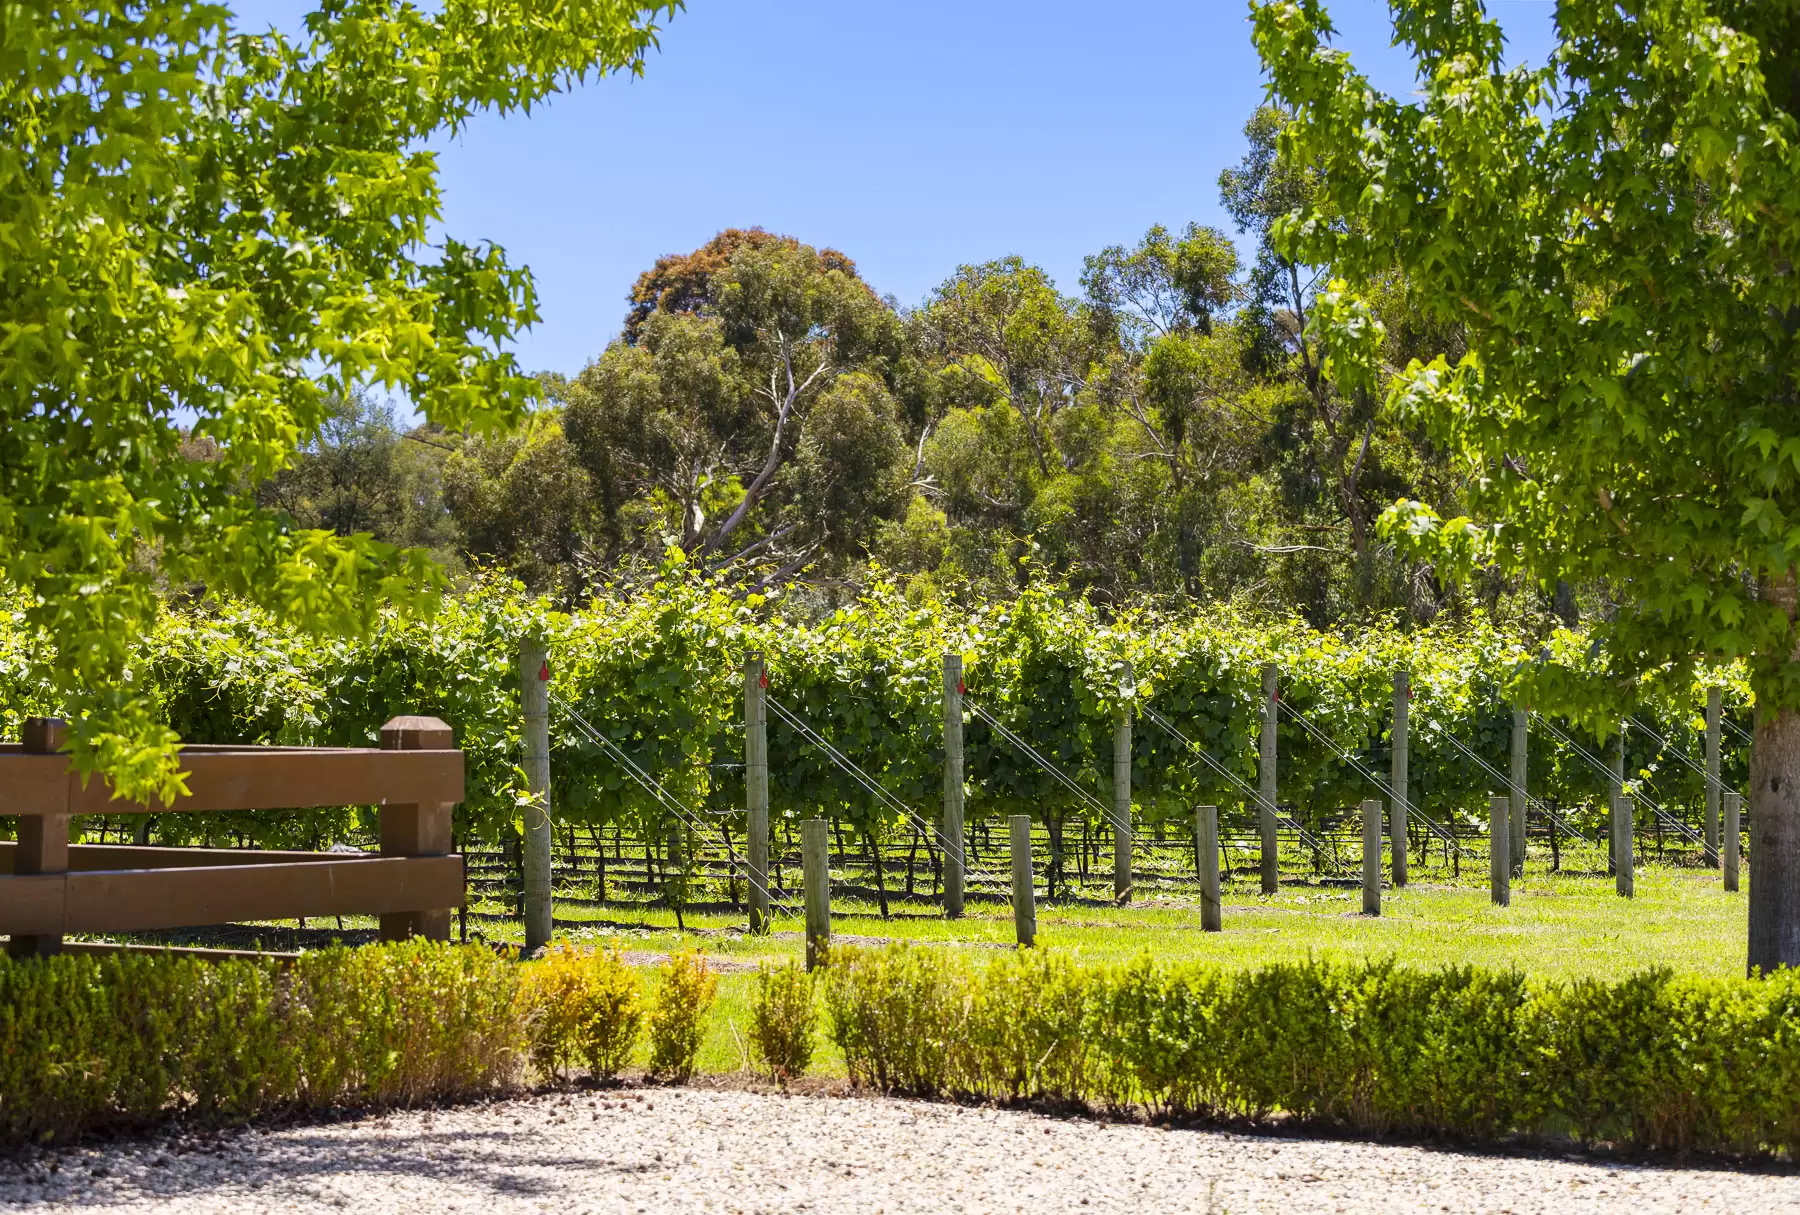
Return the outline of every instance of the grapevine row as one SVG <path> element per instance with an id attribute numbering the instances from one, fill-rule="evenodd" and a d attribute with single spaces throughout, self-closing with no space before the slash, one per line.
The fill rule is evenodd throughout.
<path id="1" fill-rule="evenodd" d="M 1386 772 L 1394 671 L 1411 673 L 1411 799 L 1438 818 L 1466 816 L 1471 827 L 1494 783 L 1451 739 L 1505 771 L 1514 696 L 1550 687 L 1567 703 L 1537 706 L 1573 743 L 1600 755 L 1612 724 L 1629 717 L 1642 727 L 1626 730 L 1626 774 L 1663 806 L 1694 806 L 1704 794 L 1698 760 L 1707 683 L 1722 687 L 1727 720 L 1748 723 L 1749 691 L 1739 672 L 1712 670 L 1671 688 L 1666 681 L 1623 684 L 1592 665 L 1583 636 L 1562 632 L 1528 646 L 1489 625 L 1330 635 L 1293 623 L 1258 624 L 1215 608 L 1167 618 L 1143 611 L 1106 620 L 1092 606 L 1037 586 L 1014 601 L 967 611 L 910 603 L 880 587 L 826 619 L 803 623 L 675 569 L 653 586 L 570 615 L 550 611 L 504 586 L 485 585 L 446 603 L 433 620 L 388 623 L 359 640 L 323 640 L 296 635 L 255 611 L 233 606 L 170 612 L 141 656 L 133 678 L 187 741 L 364 746 L 379 723 L 401 711 L 431 713 L 451 723 L 468 757 L 468 798 L 458 811 L 459 838 L 495 840 L 520 820 L 518 639 L 535 634 L 549 641 L 552 690 L 687 805 L 723 817 L 743 809 L 742 670 L 746 654 L 764 654 L 772 693 L 904 804 L 935 820 L 942 790 L 942 656 L 963 655 L 967 695 L 1106 805 L 1111 797 L 1113 727 L 1120 711 L 1149 704 L 1244 782 L 1255 785 L 1262 664 L 1277 664 L 1283 703 L 1326 737 L 1282 725 L 1280 795 L 1304 821 L 1382 794 L 1359 770 Z M 667 814 L 607 753 L 552 709 L 553 804 L 559 822 L 660 832 Z M 778 719 L 769 725 L 771 811 L 790 820 L 826 815 L 879 838 L 903 827 L 902 817 Z M 1058 824 L 1092 814 L 1091 807 L 971 713 L 964 727 L 970 821 L 1027 812 Z M 1235 781 L 1188 754 L 1167 732 L 1142 723 L 1132 734 L 1133 817 L 1184 824 L 1196 803 L 1218 803 L 1227 817 L 1251 814 Z M 1557 739 L 1533 733 L 1530 792 L 1597 821 L 1604 776 Z M 270 846 L 318 845 L 359 832 L 363 815 L 354 809 L 222 816 L 215 826 Z M 33 645 L 14 615 L 0 636 L 0 727 L 13 736 L 24 714 L 50 711 L 29 663 Z M 1742 787 L 1746 748 L 1725 750 L 1725 785 Z M 1569 687 L 1593 690 L 1575 704 Z"/>

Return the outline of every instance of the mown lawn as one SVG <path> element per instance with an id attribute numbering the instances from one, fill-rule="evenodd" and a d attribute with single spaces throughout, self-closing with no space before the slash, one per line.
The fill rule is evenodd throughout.
<path id="1" fill-rule="evenodd" d="M 1635 899 L 1621 899 L 1605 874 L 1556 875 L 1534 870 L 1514 882 L 1510 907 L 1493 907 L 1484 886 L 1425 882 L 1385 892 L 1380 918 L 1360 915 L 1360 891 L 1353 887 L 1293 885 L 1265 898 L 1251 881 L 1235 883 L 1224 894 L 1224 932 L 1203 933 L 1193 900 L 1165 895 L 1125 908 L 1094 900 L 1039 904 L 1039 946 L 1098 963 L 1124 962 L 1146 954 L 1161 961 L 1244 967 L 1304 958 L 1383 959 L 1420 967 L 1470 964 L 1556 978 L 1610 978 L 1651 967 L 1719 977 L 1742 976 L 1746 955 L 1745 893 L 1725 894 L 1715 873 L 1650 866 L 1637 870 Z M 558 939 L 649 955 L 696 947 L 717 959 L 724 971 L 702 1061 L 704 1071 L 734 1071 L 746 1062 L 745 1030 L 758 962 L 797 960 L 803 949 L 802 923 L 792 915 L 777 916 L 772 934 L 756 938 L 744 932 L 744 915 L 726 910 L 693 910 L 684 915 L 686 931 L 676 930 L 673 913 L 662 907 L 566 904 L 557 912 Z M 834 905 L 834 939 L 865 943 L 900 940 L 986 953 L 1013 947 L 1013 922 L 1006 904 L 976 903 L 960 921 L 948 921 L 924 906 L 895 904 L 888 919 L 861 900 Z M 827 1047 L 819 1061 L 823 1074 L 841 1073 L 842 1061 Z M 483 930 L 513 936 L 514 926 L 481 916 Z"/>
<path id="2" fill-rule="evenodd" d="M 1552 874 L 1541 860 L 1514 882 L 1510 907 L 1493 907 L 1485 885 L 1485 862 L 1465 862 L 1459 878 L 1435 864 L 1405 890 L 1385 890 L 1381 917 L 1362 916 L 1357 886 L 1316 881 L 1286 883 L 1274 896 L 1264 896 L 1247 875 L 1226 885 L 1223 933 L 1203 933 L 1193 892 L 1162 887 L 1124 908 L 1096 896 L 1039 903 L 1038 946 L 1096 963 L 1122 963 L 1146 955 L 1164 962 L 1243 967 L 1314 957 L 1348 960 L 1385 958 L 1409 966 L 1477 965 L 1554 978 L 1613 978 L 1651 967 L 1722 977 L 1743 975 L 1746 956 L 1746 893 L 1726 894 L 1713 870 L 1640 865 L 1633 900 L 1618 897 L 1597 856 L 1565 855 L 1562 862 L 1581 869 Z M 673 910 L 650 901 L 594 901 L 591 890 L 558 890 L 556 940 L 628 951 L 652 984 L 658 955 L 685 948 L 704 950 L 723 973 L 700 1064 L 706 1071 L 732 1071 L 747 1063 L 746 1029 L 757 965 L 799 960 L 804 948 L 799 915 L 779 912 L 768 936 L 749 936 L 744 912 L 720 903 L 688 908 L 678 930 Z M 988 955 L 1015 946 L 1011 909 L 1004 901 L 972 901 L 964 918 L 949 922 L 929 904 L 895 899 L 885 919 L 872 901 L 856 897 L 834 900 L 834 940 L 870 944 L 901 940 Z M 492 899 L 472 903 L 468 920 L 471 937 L 517 943 L 521 925 Z M 283 939 L 291 927 L 268 925 L 270 948 L 304 947 L 334 933 L 314 920 L 305 941 Z M 372 937 L 373 920 L 345 918 L 348 938 Z M 818 1061 L 824 1074 L 842 1073 L 842 1060 L 827 1046 Z M 185 934 L 146 934 L 179 943 L 249 944 L 244 940 L 198 941 Z"/>

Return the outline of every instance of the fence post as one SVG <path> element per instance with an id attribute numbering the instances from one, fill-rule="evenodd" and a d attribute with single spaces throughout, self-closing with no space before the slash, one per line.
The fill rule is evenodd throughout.
<path id="1" fill-rule="evenodd" d="M 1034 882 L 1031 843 L 1031 815 L 1011 815 L 1009 819 L 1011 869 L 1014 913 L 1017 942 L 1022 948 L 1034 945 L 1036 927 Z"/>
<path id="2" fill-rule="evenodd" d="M 1196 808 L 1195 821 L 1201 892 L 1201 924 L 1203 931 L 1216 932 L 1222 930 L 1222 906 L 1220 882 L 1220 854 L 1218 834 L 1217 807 L 1213 805 L 1203 805 Z"/>
<path id="3" fill-rule="evenodd" d="M 1276 668 L 1273 663 L 1265 663 L 1262 668 L 1262 691 L 1263 713 L 1260 742 L 1258 819 L 1260 840 L 1261 891 L 1265 894 L 1277 893 L 1279 884 L 1276 809 L 1278 795 L 1277 762 L 1278 690 Z"/>
<path id="4" fill-rule="evenodd" d="M 1707 848 L 1714 856 L 1721 856 L 1720 817 L 1720 800 L 1722 692 L 1719 687 L 1708 688 L 1706 709 L 1705 768 L 1706 773 L 1705 792 L 1704 835 Z"/>
<path id="5" fill-rule="evenodd" d="M 1512 712 L 1512 722 L 1509 779 L 1509 862 L 1512 875 L 1523 877 L 1526 859 L 1528 788 L 1528 712 L 1522 704 L 1515 703 Z"/>
<path id="6" fill-rule="evenodd" d="M 1508 856 L 1510 835 L 1510 797 L 1494 796 L 1490 798 L 1490 877 L 1491 901 L 1498 906 L 1508 906 L 1510 901 L 1510 865 Z"/>
<path id="7" fill-rule="evenodd" d="M 1411 697 L 1410 673 L 1401 668 L 1394 673 L 1391 739 L 1392 743 L 1389 820 L 1392 880 L 1396 889 L 1404 888 L 1408 880 L 1408 863 L 1409 713 Z"/>
<path id="8" fill-rule="evenodd" d="M 1133 836 L 1131 818 L 1131 780 L 1132 726 L 1129 706 L 1120 708 L 1115 724 L 1113 754 L 1113 817 L 1115 902 L 1122 904 L 1130 901 L 1132 889 Z M 1127 663 L 1124 669 L 1124 680 L 1128 686 L 1132 679 L 1131 665 Z"/>
<path id="9" fill-rule="evenodd" d="M 768 887 L 769 821 L 766 709 L 766 667 L 761 653 L 746 655 L 744 670 L 746 808 L 747 812 L 746 869 L 748 880 L 749 928 L 754 934 L 768 931 L 770 913 Z"/>
<path id="10" fill-rule="evenodd" d="M 389 803 L 378 808 L 378 821 L 381 856 L 446 856 L 452 852 L 452 805 L 448 803 Z M 456 746 L 452 729 L 435 717 L 405 716 L 392 719 L 380 728 L 380 748 L 391 751 L 450 750 Z M 440 941 L 450 940 L 451 907 L 419 911 L 382 914 L 379 918 L 380 936 L 383 941 L 403 940 L 413 936 Z M 543 937 L 539 944 L 549 941 L 549 905 L 547 888 L 543 906 Z M 541 666 L 529 672 L 542 697 L 546 684 L 535 679 Z M 547 787 L 547 752 L 542 766 Z M 532 923 L 528 904 L 527 935 Z M 528 767 L 529 778 L 534 770 Z"/>
<path id="11" fill-rule="evenodd" d="M 529 800 L 525 808 L 522 864 L 525 949 L 528 953 L 549 943 L 552 932 L 552 824 L 548 730 L 548 679 L 547 647 L 542 639 L 527 637 L 520 641 L 519 669 L 524 723 L 524 770 Z"/>
<path id="12" fill-rule="evenodd" d="M 670 819 L 664 824 L 665 866 L 665 895 L 674 913 L 678 931 L 685 931 L 684 914 L 685 904 L 689 894 L 688 883 L 689 862 L 684 842 L 683 829 L 685 825 L 678 819 Z"/>
<path id="13" fill-rule="evenodd" d="M 1723 889 L 1728 892 L 1736 892 L 1739 888 L 1739 873 L 1741 849 L 1740 820 L 1740 793 L 1728 792 L 1722 795 L 1724 826 L 1721 851 L 1723 870 Z"/>
<path id="14" fill-rule="evenodd" d="M 963 662 L 960 654 L 946 653 L 943 660 L 944 766 L 942 833 L 945 914 L 951 918 L 961 917 L 964 909 L 965 859 L 964 753 L 963 746 Z"/>
<path id="15" fill-rule="evenodd" d="M 829 949 L 830 920 L 829 825 L 824 819 L 809 819 L 802 823 L 802 851 L 806 928 L 805 963 L 809 972 L 827 963 Z"/>
<path id="16" fill-rule="evenodd" d="M 68 843 L 70 816 L 67 812 L 69 780 L 59 779 L 46 783 L 40 791 L 43 796 L 32 809 L 46 812 L 23 814 L 18 818 L 14 872 L 21 875 L 63 874 L 68 868 Z M 22 750 L 28 754 L 55 754 L 67 741 L 68 724 L 61 718 L 27 717 L 22 726 Z M 63 941 L 61 932 L 53 934 L 16 935 L 9 938 L 8 953 L 14 958 L 60 954 Z"/>
<path id="17" fill-rule="evenodd" d="M 1615 885 L 1617 894 L 1627 898 L 1634 897 L 1634 838 L 1635 800 L 1621 795 L 1614 803 L 1613 821 L 1615 845 L 1614 852 L 1616 866 Z"/>
<path id="18" fill-rule="evenodd" d="M 1381 909 L 1382 801 L 1375 799 L 1362 801 L 1362 910 L 1365 915 L 1380 916 Z"/>
<path id="19" fill-rule="evenodd" d="M 1625 800 L 1625 724 L 1619 724 L 1618 735 L 1613 740 L 1613 749 L 1607 753 L 1607 763 L 1613 767 L 1613 773 L 1606 786 L 1607 824 L 1606 872 L 1618 878 L 1618 803 Z M 1631 823 L 1625 823 L 1625 835 L 1631 835 Z"/>

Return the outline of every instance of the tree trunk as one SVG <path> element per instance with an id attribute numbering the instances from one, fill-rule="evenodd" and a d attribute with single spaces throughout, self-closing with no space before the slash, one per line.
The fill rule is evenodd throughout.
<path id="1" fill-rule="evenodd" d="M 728 898 L 734 911 L 739 908 L 736 881 L 739 865 L 732 839 L 729 825 L 721 823 L 721 830 L 728 857 Z"/>
<path id="2" fill-rule="evenodd" d="M 1780 966 L 1800 966 L 1800 711 L 1758 711 L 1751 754 L 1749 792 L 1751 818 L 1748 973 L 1768 972 Z"/>
<path id="3" fill-rule="evenodd" d="M 884 920 L 890 917 L 884 874 L 884 867 L 874 832 L 871 830 L 864 833 L 873 867 L 881 916 Z"/>

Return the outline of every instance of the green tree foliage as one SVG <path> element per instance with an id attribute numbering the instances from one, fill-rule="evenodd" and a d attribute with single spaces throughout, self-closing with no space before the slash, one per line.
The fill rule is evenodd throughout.
<path id="1" fill-rule="evenodd" d="M 1411 361 L 1395 392 L 1396 408 L 1427 423 L 1466 479 L 1469 517 L 1404 500 L 1385 520 L 1392 534 L 1428 540 L 1447 565 L 1463 569 L 1492 562 L 1548 588 L 1559 580 L 1602 582 L 1618 591 L 1612 615 L 1596 625 L 1595 641 L 1622 674 L 1662 668 L 1679 681 L 1698 660 L 1745 659 L 1760 707 L 1750 794 L 1756 833 L 1749 964 L 1800 964 L 1800 601 L 1795 572 L 1800 563 L 1800 414 L 1795 408 L 1800 292 L 1793 270 L 1800 247 L 1800 24 L 1794 3 L 1565 0 L 1557 9 L 1558 47 L 1543 67 L 1504 65 L 1501 31 L 1477 2 L 1393 3 L 1395 36 L 1417 63 L 1418 99 L 1382 95 L 1329 43 L 1330 21 L 1318 0 L 1255 5 L 1256 39 L 1279 97 L 1295 114 L 1285 145 L 1295 158 L 1323 169 L 1315 200 L 1276 225 L 1294 260 L 1330 265 L 1350 285 L 1404 273 L 1430 319 L 1464 329 L 1468 351 L 1460 358 Z M 1537 679 L 1538 696 L 1617 718 L 1619 690 Z"/>
<path id="2" fill-rule="evenodd" d="M 901 511 L 910 455 L 900 431 L 893 376 L 901 351 L 901 325 L 891 306 L 877 297 L 842 254 L 757 230 L 730 230 L 688 256 L 663 259 L 638 282 L 624 333 L 570 385 L 565 427 L 578 459 L 592 478 L 604 522 L 606 556 L 655 562 L 670 545 L 719 563 L 754 554 L 784 578 L 814 561 L 830 568 L 864 553 L 876 523 Z"/>
<path id="3" fill-rule="evenodd" d="M 1042 269 L 1015 257 L 960 267 L 914 309 L 876 298 L 845 254 L 761 229 L 728 229 L 690 253 L 664 257 L 638 279 L 621 335 L 556 398 L 557 417 L 586 479 L 587 510 L 563 564 L 515 559 L 508 545 L 469 545 L 475 559 L 498 561 L 573 606 L 594 579 L 644 579 L 674 547 L 756 591 L 792 585 L 827 612 L 884 569 L 904 578 L 917 599 L 1011 597 L 1044 573 L 1113 608 L 1146 599 L 1221 598 L 1266 611 L 1297 605 L 1316 623 L 1398 609 L 1420 623 L 1463 601 L 1370 532 L 1383 504 L 1404 493 L 1447 510 L 1458 505 L 1457 484 L 1419 432 L 1385 407 L 1387 379 L 1412 355 L 1461 354 L 1460 330 L 1430 317 L 1403 276 L 1385 278 L 1365 318 L 1341 311 L 1316 318 L 1322 267 L 1287 259 L 1271 236 L 1282 209 L 1317 192 L 1318 166 L 1295 170 L 1278 145 L 1285 114 L 1265 107 L 1246 126 L 1247 154 L 1220 182 L 1224 201 L 1257 252 L 1246 269 L 1230 236 L 1213 228 L 1152 226 L 1137 243 L 1108 246 L 1086 260 L 1079 297 L 1064 294 Z M 1326 339 L 1353 331 L 1380 337 L 1381 372 L 1368 384 L 1341 386 Z M 451 506 L 507 498 L 463 483 Z M 1491 611 L 1510 588 L 1503 581 L 1482 590 Z M 1572 592 L 1561 605 L 1565 624 L 1577 622 Z"/>
<path id="4" fill-rule="evenodd" d="M 259 503 L 285 513 L 298 528 L 328 530 L 341 537 L 365 533 L 382 542 L 400 547 L 429 549 L 442 564 L 453 564 L 461 536 L 443 501 L 445 463 L 456 448 L 441 431 L 426 425 L 404 433 L 397 428 L 395 406 L 359 389 L 333 402 L 330 414 L 313 437 L 299 448 L 296 460 L 258 488 Z"/>
<path id="5" fill-rule="evenodd" d="M 537 312 L 529 277 L 494 248 L 434 235 L 440 200 L 428 140 L 482 113 L 523 110 L 592 73 L 639 70 L 666 4 L 589 0 L 555 6 L 451 0 L 431 13 L 381 0 L 324 0 L 298 37 L 237 32 L 225 6 L 140 0 L 118 5 L 43 4 L 8 7 L 0 35 L 0 373 L 0 559 L 44 645 L 37 654 L 71 717 L 76 762 L 105 770 L 129 793 L 170 796 L 180 787 L 172 739 L 131 677 L 132 644 L 152 625 L 165 584 L 244 596 L 320 630 L 360 628 L 380 602 L 418 603 L 438 579 L 427 559 L 368 537 L 300 526 L 257 505 L 252 488 L 276 476 L 333 417 L 332 403 L 366 382 L 404 391 L 432 422 L 457 430 L 515 423 L 534 391 L 503 346 Z M 191 440 L 206 444 L 208 459 L 188 458 Z"/>
<path id="6" fill-rule="evenodd" d="M 536 587 L 559 590 L 565 599 L 579 596 L 593 574 L 586 539 L 592 529 L 594 506 L 590 480 L 556 412 L 547 410 L 532 412 L 518 428 L 498 435 L 471 438 L 450 456 L 444 467 L 444 499 L 459 527 L 466 552 L 478 563 L 498 563 Z"/>
<path id="7" fill-rule="evenodd" d="M 490 582 L 448 601 L 433 620 L 386 618 L 362 636 L 319 641 L 251 606 L 203 606 L 167 614 L 132 653 L 159 720 L 192 742 L 365 746 L 396 713 L 425 712 L 449 722 L 468 759 L 467 795 L 455 813 L 456 838 L 504 839 L 518 823 L 518 639 L 529 632 L 551 643 L 553 800 L 559 821 L 663 838 L 671 826 L 742 835 L 742 662 L 750 650 L 766 656 L 771 700 L 798 715 L 926 822 L 935 822 L 942 778 L 942 655 L 964 656 L 967 697 L 1109 807 L 1113 724 L 1120 709 L 1153 708 L 1249 786 L 1255 783 L 1262 663 L 1279 665 L 1283 700 L 1330 740 L 1329 744 L 1283 716 L 1281 794 L 1311 826 L 1323 826 L 1379 790 L 1339 754 L 1340 747 L 1376 773 L 1387 770 L 1393 671 L 1412 671 L 1412 798 L 1432 816 L 1479 833 L 1493 781 L 1451 739 L 1506 770 L 1512 672 L 1541 652 L 1559 681 L 1618 688 L 1622 678 L 1581 634 L 1559 631 L 1534 644 L 1486 626 L 1315 630 L 1294 619 L 1262 624 L 1218 606 L 1167 614 L 1140 611 L 1111 617 L 1055 584 L 1029 584 L 1015 600 L 968 608 L 912 601 L 884 582 L 821 619 L 807 602 L 766 601 L 678 562 L 632 593 L 609 592 L 572 615 Z M 861 841 L 902 837 L 919 825 L 847 775 L 774 711 L 769 716 L 771 813 L 790 830 L 809 817 L 834 818 Z M 971 712 L 965 727 L 970 823 L 1001 825 L 1009 812 L 1038 815 L 1061 835 L 1106 827 L 1104 817 Z M 1697 807 L 1703 786 L 1684 759 L 1701 755 L 1703 685 L 1630 681 L 1637 707 L 1627 755 L 1628 784 L 1669 807 Z M 1247 830 L 1254 819 L 1244 791 L 1140 713 L 1132 738 L 1135 820 L 1185 831 L 1196 803 L 1217 803 L 1227 824 Z M 159 817 L 160 839 L 311 848 L 346 838 L 367 843 L 375 815 L 362 808 Z M 1604 821 L 1602 773 L 1537 727 L 1530 789 L 1588 832 Z M 0 616 L 0 670 L 10 733 L 22 708 L 57 708 L 51 689 L 33 682 L 10 657 L 31 647 L 23 614 Z M 690 809 L 686 820 L 649 796 L 589 730 L 606 736 Z M 1741 666 L 1713 673 L 1731 719 L 1747 722 L 1751 699 Z M 1550 720 L 1592 752 L 1600 743 L 1580 720 Z M 1730 751 L 1724 780 L 1737 788 L 1745 775 Z"/>

